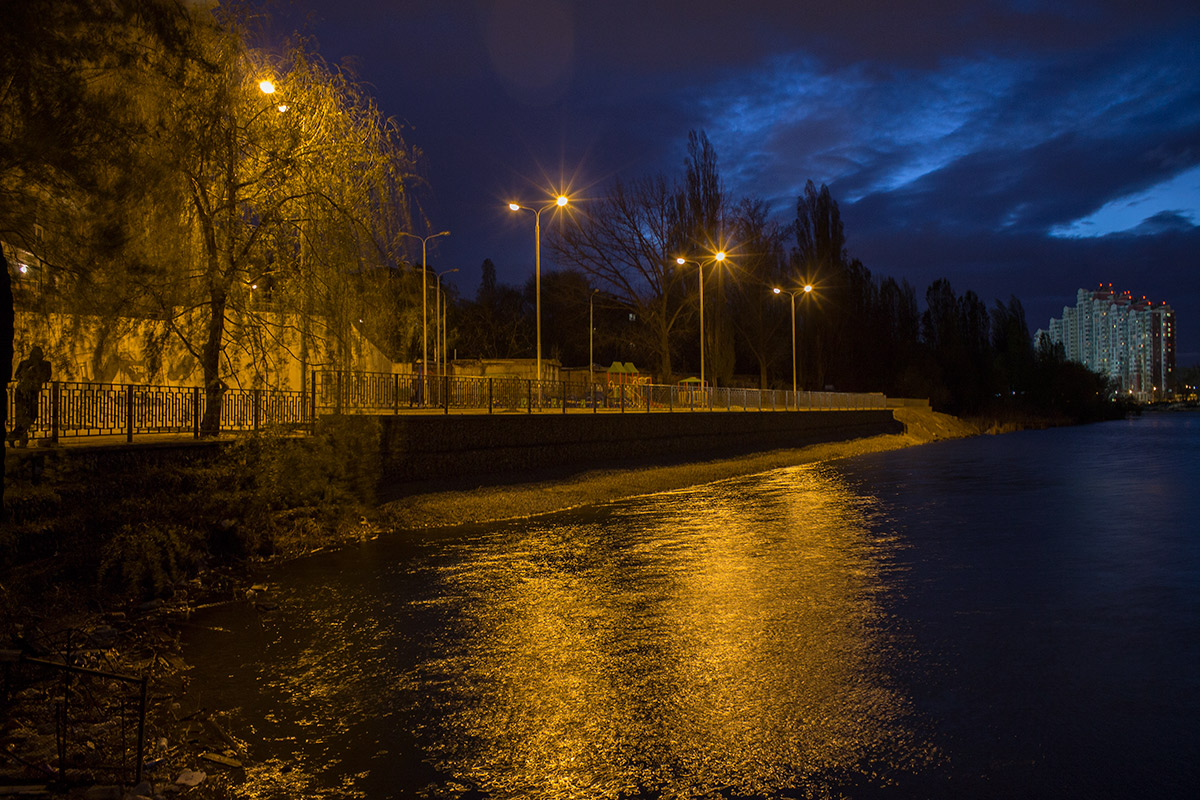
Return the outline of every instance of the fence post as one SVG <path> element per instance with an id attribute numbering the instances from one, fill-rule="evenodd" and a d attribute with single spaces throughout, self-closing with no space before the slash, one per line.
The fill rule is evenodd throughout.
<path id="1" fill-rule="evenodd" d="M 336 374 L 337 375 L 336 386 L 336 403 L 335 407 L 337 415 L 341 415 L 343 410 L 342 406 L 343 400 L 342 394 L 343 388 L 343 372 L 339 369 Z"/>
<path id="2" fill-rule="evenodd" d="M 646 390 L 646 410 L 648 414 L 651 410 L 652 394 L 652 385 L 647 383 Z"/>
<path id="3" fill-rule="evenodd" d="M 199 438 L 200 424 L 200 413 L 201 409 L 200 400 L 200 387 L 193 387 L 192 391 L 193 419 L 193 434 L 194 438 Z"/>
<path id="4" fill-rule="evenodd" d="M 257 388 L 252 390 L 253 406 L 253 428 L 256 433 L 260 429 L 261 413 L 260 409 L 261 403 L 261 389 Z"/>
<path id="5" fill-rule="evenodd" d="M 531 414 L 533 409 L 532 402 L 532 380 L 527 379 L 527 413 Z"/>
<path id="6" fill-rule="evenodd" d="M 133 384 L 126 384 L 126 400 L 127 422 L 126 434 L 127 442 L 132 442 L 134 425 L 134 419 Z"/>
<path id="7" fill-rule="evenodd" d="M 399 403 L 399 374 L 393 374 L 393 415 L 398 415 Z"/>
<path id="8" fill-rule="evenodd" d="M 140 681 L 139 714 L 137 740 L 137 760 L 135 770 L 134 784 L 139 785 L 141 781 L 145 751 L 145 724 L 147 701 L 148 677 L 143 675 Z"/>
<path id="9" fill-rule="evenodd" d="M 489 377 L 488 379 L 488 413 L 493 414 L 493 378 Z"/>
<path id="10" fill-rule="evenodd" d="M 313 370 L 310 375 L 311 385 L 311 423 L 313 427 L 313 431 L 315 434 L 317 415 L 317 384 L 318 378 L 316 370 Z"/>
<path id="11" fill-rule="evenodd" d="M 443 375 L 443 398 L 444 412 L 447 416 L 449 412 L 450 400 L 449 393 L 450 379 L 449 375 Z"/>
<path id="12" fill-rule="evenodd" d="M 55 380 L 52 384 L 51 401 L 51 442 L 57 445 L 59 437 L 60 417 L 60 382 Z"/>

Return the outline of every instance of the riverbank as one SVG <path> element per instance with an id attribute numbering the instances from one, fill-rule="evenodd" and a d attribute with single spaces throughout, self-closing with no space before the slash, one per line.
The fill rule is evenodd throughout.
<path id="1" fill-rule="evenodd" d="M 499 486 L 479 486 L 471 488 L 437 486 L 381 506 L 376 521 L 383 530 L 411 530 L 528 517 L 635 496 L 672 490 L 775 469 L 909 447 L 940 440 L 981 434 L 979 427 L 946 414 L 919 408 L 895 408 L 895 418 L 905 425 L 905 433 L 810 445 L 737 457 L 662 466 L 644 466 L 610 470 L 594 470 L 560 478 L 542 474 Z"/>
<path id="2" fill-rule="evenodd" d="M 835 797 L 1107 796 L 1106 787 L 1153 787 L 1160 796 L 1189 797 L 1188 733 L 1200 708 L 1193 642 L 1200 642 L 1197 618 L 1178 597 L 1196 582 L 1189 569 L 1200 546 L 1187 522 L 1200 514 L 1194 484 L 1200 420 L 1161 415 L 1101 424 L 966 439 L 793 467 L 561 513 L 494 524 L 408 531 L 272 571 L 279 609 L 264 615 L 242 605 L 194 618 L 210 628 L 183 639 L 198 701 L 232 711 L 227 729 L 248 742 L 246 777 L 235 793 L 258 798 L 432 797 L 605 796 L 805 795 Z M 1122 516 L 1076 502 L 1076 486 L 1099 487 L 1126 506 L 1157 492 L 1135 537 Z M 1080 783 L 1099 753 L 1113 769 Z M 1159 695 L 1183 699 L 1166 707 L 1153 701 Z"/>
<path id="3" fill-rule="evenodd" d="M 221 712 L 187 706 L 188 667 L 179 657 L 179 634 L 192 624 L 192 614 L 213 603 L 240 603 L 268 614 L 272 611 L 271 567 L 291 558 L 348 545 L 379 535 L 411 535 L 430 528 L 533 516 L 650 493 L 661 492 L 784 467 L 874 453 L 978 434 L 980 429 L 955 418 L 925 409 L 903 408 L 895 411 L 906 432 L 707 461 L 557 474 L 546 472 L 514 477 L 503 485 L 471 486 L 432 483 L 402 499 L 363 510 L 359 523 L 338 525 L 249 560 L 242 565 L 209 570 L 177 587 L 169 597 L 124 607 L 82 609 L 69 617 L 30 607 L 4 646 L 48 658 L 59 658 L 63 630 L 69 628 L 67 647 L 76 663 L 110 672 L 148 676 L 147 780 L 136 794 L 119 784 L 90 784 L 86 772 L 70 774 L 74 795 L 97 798 L 160 797 L 183 790 L 193 797 L 236 797 L 243 770 L 253 768 L 246 759 L 246 745 L 227 735 Z M 29 782 L 47 796 L 66 794 L 66 787 L 55 787 L 55 722 L 46 677 L 19 687 L 7 709 L 8 721 L 0 732 L 0 745 L 9 754 L 1 780 Z M 23 604 L 9 595 L 7 603 Z"/>

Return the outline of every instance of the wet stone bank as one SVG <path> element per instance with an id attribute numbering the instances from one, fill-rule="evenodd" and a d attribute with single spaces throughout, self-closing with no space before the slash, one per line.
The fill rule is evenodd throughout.
<path id="1" fill-rule="evenodd" d="M 903 432 L 905 426 L 888 410 L 833 411 L 811 412 L 755 412 L 583 414 L 402 416 L 380 418 L 380 498 L 389 500 L 410 492 L 408 484 L 433 481 L 445 485 L 448 479 L 470 484 L 501 481 L 536 473 L 558 474 L 632 465 L 680 463 Z"/>

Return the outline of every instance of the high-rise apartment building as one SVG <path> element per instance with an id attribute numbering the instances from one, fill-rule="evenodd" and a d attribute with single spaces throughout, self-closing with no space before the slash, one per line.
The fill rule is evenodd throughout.
<path id="1" fill-rule="evenodd" d="M 1064 307 L 1062 319 L 1051 319 L 1048 330 L 1038 330 L 1034 339 L 1039 342 L 1044 334 L 1053 343 L 1063 345 L 1066 357 L 1108 377 L 1120 393 L 1131 394 L 1141 400 L 1161 399 L 1169 390 L 1175 373 L 1175 314 L 1167 303 L 1155 304 L 1145 299 L 1135 300 L 1129 292 L 1115 292 L 1110 284 L 1094 290 L 1078 289 L 1075 307 Z"/>

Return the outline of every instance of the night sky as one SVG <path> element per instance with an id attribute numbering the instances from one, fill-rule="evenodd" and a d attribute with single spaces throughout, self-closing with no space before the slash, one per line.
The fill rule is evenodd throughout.
<path id="1" fill-rule="evenodd" d="M 1187 1 L 1035 0 L 780 1 L 677 0 L 295 0 L 289 10 L 274 9 L 278 29 L 309 31 L 326 61 L 350 64 L 386 113 L 405 123 L 404 138 L 427 156 L 429 232 L 451 230 L 428 259 L 435 269 L 459 268 L 455 282 L 465 296 L 474 296 L 483 259 L 492 258 L 503 282 L 520 285 L 533 271 L 532 218 L 506 210 L 509 199 L 541 204 L 561 184 L 586 214 L 586 197 L 600 197 L 611 180 L 681 173 L 689 130 L 704 130 L 714 145 L 728 193 L 765 199 L 781 220 L 790 220 L 806 180 L 827 184 L 841 208 L 849 251 L 876 275 L 907 279 L 921 298 L 932 280 L 947 277 L 958 294 L 972 289 L 987 303 L 1016 294 L 1025 307 L 1031 329 L 1045 326 L 1080 289 L 1103 283 L 1173 305 L 1178 319 L 1178 365 L 1200 362 L 1200 3 Z"/>

